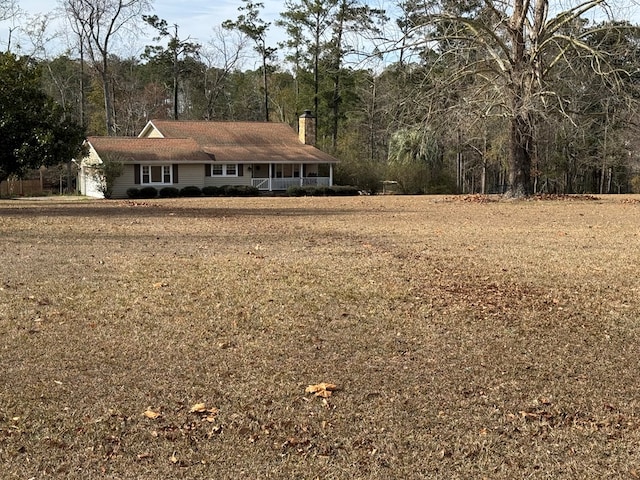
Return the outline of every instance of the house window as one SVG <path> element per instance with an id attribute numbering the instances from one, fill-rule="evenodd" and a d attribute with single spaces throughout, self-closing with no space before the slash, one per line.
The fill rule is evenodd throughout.
<path id="1" fill-rule="evenodd" d="M 238 176 L 238 169 L 237 164 L 211 164 L 211 176 Z"/>
<path id="2" fill-rule="evenodd" d="M 172 169 L 170 165 L 141 165 L 141 184 L 172 184 Z"/>

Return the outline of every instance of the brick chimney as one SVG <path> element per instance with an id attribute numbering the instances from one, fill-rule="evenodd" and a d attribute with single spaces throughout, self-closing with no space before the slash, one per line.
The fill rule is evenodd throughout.
<path id="1" fill-rule="evenodd" d="M 301 143 L 309 145 L 315 145 L 316 141 L 316 120 L 311 111 L 312 110 L 306 110 L 299 118 L 299 139 Z"/>

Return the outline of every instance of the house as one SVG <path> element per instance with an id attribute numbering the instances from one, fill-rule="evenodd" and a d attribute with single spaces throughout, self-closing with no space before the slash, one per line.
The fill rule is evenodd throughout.
<path id="1" fill-rule="evenodd" d="M 309 110 L 299 118 L 299 134 L 285 123 L 257 122 L 223 122 L 150 120 L 137 137 L 91 137 L 87 139 L 89 155 L 80 162 L 79 188 L 82 195 L 103 198 L 95 167 L 106 159 L 115 159 L 123 164 L 123 173 L 114 182 L 112 198 L 126 198 L 128 188 L 153 186 L 159 189 L 168 186 L 179 188 L 194 186 L 202 188 L 206 186 L 241 185 L 253 186 L 262 191 L 283 191 L 292 186 L 317 185 L 332 186 L 334 169 L 337 159 L 315 147 L 315 119 Z"/>

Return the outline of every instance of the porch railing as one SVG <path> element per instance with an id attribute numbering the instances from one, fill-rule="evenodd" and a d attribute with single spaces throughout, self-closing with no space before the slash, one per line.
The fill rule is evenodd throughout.
<path id="1" fill-rule="evenodd" d="M 292 186 L 330 186 L 330 177 L 302 177 L 300 178 L 252 178 L 252 186 L 256 187 L 260 190 L 286 190 Z M 269 186 L 271 183 L 271 189 Z"/>
<path id="2" fill-rule="evenodd" d="M 257 187 L 260 190 L 269 190 L 269 179 L 267 178 L 252 178 L 251 181 L 253 187 Z"/>

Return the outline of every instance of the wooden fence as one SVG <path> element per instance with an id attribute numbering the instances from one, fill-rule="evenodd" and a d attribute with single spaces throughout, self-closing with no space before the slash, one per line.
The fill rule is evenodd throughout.
<path id="1" fill-rule="evenodd" d="M 0 182 L 0 197 L 21 196 L 41 195 L 45 192 L 41 179 L 10 179 L 10 180 Z"/>

